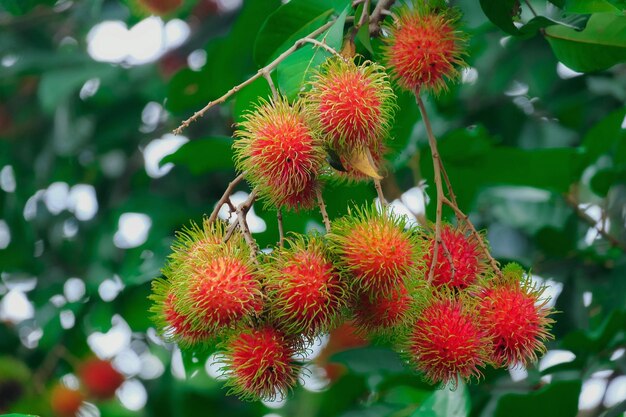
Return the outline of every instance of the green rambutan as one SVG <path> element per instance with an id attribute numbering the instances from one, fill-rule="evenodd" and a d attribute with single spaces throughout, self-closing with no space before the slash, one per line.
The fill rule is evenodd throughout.
<path id="1" fill-rule="evenodd" d="M 456 80 L 459 75 L 458 67 L 466 66 L 463 59 L 466 37 L 456 28 L 459 17 L 458 12 L 449 8 L 442 2 L 441 7 L 434 7 L 426 2 L 413 2 L 413 7 L 406 6 L 398 8 L 396 21 L 391 25 L 384 27 L 389 34 L 385 39 L 385 60 L 399 86 L 416 94 L 421 90 L 429 90 L 436 94 L 447 89 L 446 82 Z"/>
<path id="2" fill-rule="evenodd" d="M 324 136 L 327 145 L 336 152 L 352 154 L 356 151 L 363 151 L 381 143 L 390 130 L 395 106 L 395 96 L 383 67 L 374 62 L 366 61 L 358 65 L 351 59 L 342 59 L 334 57 L 327 60 L 313 79 L 307 98 L 312 117 L 317 123 Z"/>
<path id="3" fill-rule="evenodd" d="M 265 287 L 267 292 L 272 320 L 275 325 L 289 334 L 303 334 L 307 336 L 314 336 L 322 332 L 326 332 L 333 328 L 341 317 L 342 311 L 347 303 L 346 287 L 333 263 L 331 258 L 321 237 L 313 236 L 306 238 L 297 236 L 287 240 L 287 248 L 282 248 L 275 251 L 264 269 Z"/>
<path id="4" fill-rule="evenodd" d="M 296 385 L 301 366 L 294 361 L 302 351 L 297 339 L 288 336 L 272 327 L 265 327 L 248 329 L 233 337 L 226 343 L 223 358 L 225 365 L 223 369 L 225 374 L 228 378 L 226 385 L 231 387 L 229 394 L 234 394 L 245 400 L 273 400 L 277 398 L 282 398 Z"/>
<path id="5" fill-rule="evenodd" d="M 468 380 L 473 377 L 480 378 L 482 374 L 479 369 L 489 362 L 491 342 L 488 335 L 479 324 L 479 319 L 474 306 L 468 297 L 460 297 L 444 292 L 435 293 L 421 311 L 413 325 L 404 349 L 413 365 L 422 372 L 428 381 L 435 384 L 457 384 L 459 379 Z"/>
<path id="6" fill-rule="evenodd" d="M 531 278 L 522 271 L 518 274 L 510 273 L 513 269 L 508 267 L 504 269 L 504 280 L 494 280 L 492 286 L 484 289 L 479 296 L 479 309 L 482 325 L 493 338 L 493 347 L 492 360 L 496 365 L 503 366 L 526 365 L 531 362 L 537 362 L 538 356 L 546 352 L 545 342 L 553 337 L 549 332 L 551 326 L 554 321 L 547 316 L 553 313 L 552 309 L 546 306 L 548 299 L 541 298 L 546 287 L 536 287 L 532 282 Z"/>
<path id="7" fill-rule="evenodd" d="M 324 161 L 324 152 L 322 142 L 315 131 L 311 127 L 302 103 L 298 101 L 291 105 L 283 98 L 271 102 L 262 101 L 255 110 L 247 114 L 244 121 L 240 123 L 234 135 L 239 138 L 233 144 L 235 152 L 235 162 L 237 169 L 246 173 L 246 177 L 259 191 L 259 195 L 269 203 L 277 207 L 285 207 L 289 209 L 310 208 L 315 204 L 316 190 L 319 185 L 317 177 Z"/>
<path id="8" fill-rule="evenodd" d="M 333 222 L 331 232 L 328 236 L 330 247 L 337 256 L 339 266 L 346 279 L 355 291 L 371 296 L 381 294 L 387 294 L 392 290 L 403 284 L 407 277 L 415 272 L 418 267 L 420 256 L 420 244 L 415 232 L 408 228 L 406 220 L 388 210 L 380 212 L 375 207 L 371 206 L 362 209 L 350 210 L 348 215 Z"/>

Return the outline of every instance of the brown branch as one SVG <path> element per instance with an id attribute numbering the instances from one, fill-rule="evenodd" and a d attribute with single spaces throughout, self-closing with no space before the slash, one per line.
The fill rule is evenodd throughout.
<path id="1" fill-rule="evenodd" d="M 500 269 L 496 260 L 492 257 L 490 252 L 482 236 L 476 229 L 466 214 L 462 212 L 458 206 L 444 196 L 441 201 L 452 209 L 453 209 L 457 217 L 461 221 L 469 227 L 471 235 L 477 240 L 478 244 L 486 257 L 487 257 L 489 264 L 499 277 L 502 277 L 502 273 Z"/>
<path id="2" fill-rule="evenodd" d="M 428 278 L 428 283 L 432 283 L 434 276 L 435 264 L 437 263 L 439 247 L 441 243 L 442 206 L 444 195 L 441 176 L 441 167 L 442 165 L 438 151 L 436 139 L 433 133 L 429 118 L 422 100 L 418 93 L 416 96 L 416 100 L 424 122 L 431 152 L 433 163 L 434 175 L 434 179 L 436 187 L 436 212 L 435 231 L 433 255 L 429 269 Z"/>
<path id="3" fill-rule="evenodd" d="M 277 213 L 277 219 L 279 235 L 279 247 L 282 248 L 284 247 L 284 236 L 283 219 L 282 212 L 280 208 L 278 208 Z"/>
<path id="4" fill-rule="evenodd" d="M 388 204 L 387 200 L 386 200 L 382 189 L 382 185 L 380 180 L 376 178 L 374 179 L 373 180 L 374 184 L 378 197 L 379 200 L 382 206 L 382 207 L 386 207 Z"/>
<path id="5" fill-rule="evenodd" d="M 602 237 L 608 241 L 611 246 L 621 249 L 626 254 L 626 244 L 618 239 L 614 236 L 609 233 L 602 227 L 598 227 L 596 220 L 591 217 L 583 210 L 579 207 L 578 202 L 575 197 L 571 194 L 566 194 L 565 199 L 566 203 L 573 209 L 576 215 L 590 226 L 599 233 Z"/>
<path id="6" fill-rule="evenodd" d="M 454 204 L 458 206 L 455 194 L 452 187 L 447 173 L 443 164 L 441 160 L 441 158 L 439 158 L 440 171 L 441 171 L 450 199 Z"/>
<path id="7" fill-rule="evenodd" d="M 275 102 L 279 99 L 279 94 L 277 89 L 271 77 L 271 75 L 268 71 L 264 71 L 263 74 L 264 77 L 268 83 L 269 86 L 272 93 L 272 97 Z"/>
<path id="8" fill-rule="evenodd" d="M 338 57 L 343 60 L 345 60 L 345 57 L 344 57 L 337 51 L 336 50 L 325 43 L 309 37 L 306 37 L 302 39 L 303 42 L 308 43 L 326 50 L 328 52 Z"/>
<path id="9" fill-rule="evenodd" d="M 379 1 L 375 8 L 370 17 L 369 30 L 371 36 L 379 36 L 381 28 L 381 23 L 384 18 L 386 13 L 396 0 L 379 0 Z"/>
<path id="10" fill-rule="evenodd" d="M 235 211 L 237 216 L 237 221 L 234 221 L 229 227 L 222 241 L 224 243 L 228 242 L 237 228 L 238 227 L 251 250 L 251 257 L 257 262 L 256 255 L 258 251 L 258 247 L 250 231 L 246 220 L 246 216 L 252 205 L 256 199 L 258 192 L 255 188 L 250 194 L 246 200 L 237 206 Z"/>
<path id="11" fill-rule="evenodd" d="M 284 60 L 289 56 L 308 42 L 306 39 L 311 39 L 316 37 L 328 29 L 334 24 L 334 20 L 331 20 L 305 37 L 296 41 L 292 46 L 281 54 L 268 65 L 258 70 L 257 73 L 245 81 L 236 86 L 220 97 L 210 102 L 200 110 L 196 112 L 172 132 L 177 135 L 178 135 L 192 123 L 202 116 L 215 105 L 225 102 L 230 97 L 262 76 L 266 73 L 270 73 L 272 71 Z"/>
<path id="12" fill-rule="evenodd" d="M 318 187 L 316 191 L 316 192 L 318 203 L 325 227 L 327 233 L 330 233 L 331 229 L 330 219 L 329 218 L 323 198 L 321 190 L 322 189 Z"/>
<path id="13" fill-rule="evenodd" d="M 243 172 L 230 182 L 228 186 L 222 196 L 218 201 L 208 220 L 209 224 L 213 223 L 217 218 L 219 211 L 224 204 L 228 203 L 232 209 L 232 202 L 230 202 L 230 197 L 235 188 L 243 179 L 246 173 L 247 172 Z"/>

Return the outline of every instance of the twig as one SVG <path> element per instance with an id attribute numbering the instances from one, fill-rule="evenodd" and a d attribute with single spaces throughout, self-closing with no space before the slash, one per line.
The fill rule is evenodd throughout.
<path id="1" fill-rule="evenodd" d="M 325 227 L 327 233 L 330 233 L 331 229 L 331 226 L 329 218 L 323 198 L 321 190 L 321 188 L 317 187 L 316 192 L 318 203 Z"/>
<path id="2" fill-rule="evenodd" d="M 439 163 L 441 172 L 451 201 L 456 205 L 458 205 L 457 202 L 456 197 L 450 182 L 448 175 L 444 166 L 440 158 L 439 159 Z"/>
<path id="3" fill-rule="evenodd" d="M 438 258 L 438 253 L 441 242 L 442 205 L 444 196 L 441 175 L 441 167 L 442 165 L 438 151 L 437 145 L 425 107 L 419 94 L 416 94 L 416 100 L 422 116 L 425 125 L 433 162 L 434 175 L 434 179 L 436 187 L 436 210 L 435 233 L 435 239 L 433 251 L 433 255 L 429 269 L 428 278 L 428 284 L 433 282 L 435 266 Z"/>
<path id="4" fill-rule="evenodd" d="M 381 27 L 381 22 L 384 18 L 385 14 L 393 4 L 396 0 L 379 0 L 379 1 L 375 8 L 370 16 L 369 31 L 371 36 L 379 36 Z"/>
<path id="5" fill-rule="evenodd" d="M 257 262 L 256 256 L 258 249 L 255 241 L 250 232 L 246 219 L 246 215 L 256 198 L 258 190 L 254 189 L 250 194 L 247 200 L 238 206 L 236 211 L 238 219 L 239 227 L 247 243 L 251 250 L 251 257 Z"/>
<path id="6" fill-rule="evenodd" d="M 217 203 L 208 220 L 209 224 L 212 224 L 217 218 L 219 211 L 224 204 L 230 201 L 230 197 L 234 189 L 243 179 L 246 173 L 247 172 L 243 172 L 231 181 L 220 199 Z M 230 203 L 231 208 L 233 203 Z"/>
<path id="7" fill-rule="evenodd" d="M 279 235 L 279 247 L 282 248 L 284 247 L 284 232 L 283 223 L 282 210 L 278 207 L 277 214 L 277 219 Z"/>
<path id="8" fill-rule="evenodd" d="M 386 207 L 388 204 L 387 200 L 385 198 L 382 188 L 381 182 L 379 179 L 375 178 L 376 179 L 373 179 L 374 184 L 378 197 L 379 200 L 382 206 L 382 207 Z"/>
<path id="9" fill-rule="evenodd" d="M 471 233 L 477 241 L 481 249 L 487 258 L 489 262 L 491 267 L 496 273 L 500 277 L 502 277 L 502 273 L 500 269 L 496 260 L 492 257 L 490 252 L 484 241 L 483 237 L 478 232 L 472 223 L 467 215 L 461 211 L 459 207 L 444 196 L 442 199 L 442 202 L 454 210 L 458 218 L 469 228 Z"/>
<path id="10" fill-rule="evenodd" d="M 626 254 L 626 243 L 622 242 L 614 236 L 610 234 L 602 227 L 598 227 L 596 220 L 591 217 L 583 210 L 579 207 L 578 203 L 575 198 L 572 194 L 566 194 L 565 199 L 566 203 L 572 208 L 577 216 L 582 220 L 588 224 L 595 230 L 605 239 L 608 241 L 611 246 L 621 249 Z"/>
<path id="11" fill-rule="evenodd" d="M 530 10 L 534 17 L 537 17 L 538 15 L 531 4 L 529 0 L 524 0 L 524 1 Z"/>
<path id="12" fill-rule="evenodd" d="M 220 97 L 210 102 L 206 105 L 201 110 L 194 112 L 194 114 L 186 120 L 177 128 L 172 132 L 176 135 L 180 134 L 192 123 L 202 116 L 215 105 L 225 102 L 230 97 L 262 76 L 266 73 L 268 74 L 276 68 L 283 60 L 307 43 L 306 38 L 310 39 L 316 37 L 328 29 L 334 24 L 334 20 L 331 20 L 302 39 L 297 40 L 294 44 L 266 66 L 258 70 L 257 73 L 245 81 L 239 84 Z"/>
<path id="13" fill-rule="evenodd" d="M 440 243 L 443 249 L 444 254 L 447 260 L 450 265 L 451 273 L 451 279 L 455 278 L 456 269 L 450 252 L 445 242 L 442 238 L 440 242 Z"/>
<path id="14" fill-rule="evenodd" d="M 303 42 L 312 44 L 323 49 L 336 56 L 345 61 L 345 57 L 344 57 L 337 51 L 333 48 L 329 46 L 325 43 L 309 37 L 306 37 L 302 39 Z"/>
<path id="15" fill-rule="evenodd" d="M 273 101 L 277 101 L 279 97 L 278 90 L 277 90 L 270 73 L 268 71 L 264 71 L 263 74 L 264 77 L 267 81 L 269 86 L 272 93 Z"/>
<path id="16" fill-rule="evenodd" d="M 365 0 L 362 13 L 359 19 L 359 20 L 355 26 L 356 32 L 364 25 L 366 21 L 369 16 L 370 0 Z"/>

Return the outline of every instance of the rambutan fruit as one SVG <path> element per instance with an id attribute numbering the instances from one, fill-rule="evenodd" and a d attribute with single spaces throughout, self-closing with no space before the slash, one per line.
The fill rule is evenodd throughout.
<path id="1" fill-rule="evenodd" d="M 445 293 L 435 293 L 421 311 L 408 336 L 404 350 L 415 367 L 422 372 L 428 381 L 435 384 L 457 384 L 459 379 L 468 380 L 473 377 L 480 378 L 482 374 L 479 368 L 484 366 L 489 360 L 490 339 L 479 323 L 479 319 L 473 306 L 467 297 L 460 297 Z"/>
<path id="2" fill-rule="evenodd" d="M 530 278 L 526 275 L 512 279 L 511 275 L 505 274 L 505 282 L 494 282 L 493 286 L 484 289 L 479 297 L 479 309 L 482 325 L 493 338 L 493 345 L 492 362 L 499 366 L 527 365 L 528 363 L 537 361 L 538 356 L 546 352 L 545 342 L 553 338 L 549 331 L 553 322 L 549 315 L 554 311 L 546 305 L 548 299 L 541 299 L 545 288 L 534 286 Z"/>
<path id="3" fill-rule="evenodd" d="M 413 318 L 413 314 L 415 310 L 415 300 L 404 284 L 393 289 L 386 293 L 380 293 L 372 295 L 362 294 L 357 297 L 357 302 L 353 305 L 354 319 L 354 326 L 360 334 L 376 337 L 387 337 L 392 336 L 398 333 L 398 329 L 407 324 Z"/>
<path id="4" fill-rule="evenodd" d="M 245 400 L 273 400 L 277 398 L 282 398 L 296 385 L 301 366 L 295 362 L 296 358 L 301 352 L 297 340 L 272 327 L 267 326 L 259 328 L 243 330 L 239 335 L 233 337 L 226 343 L 223 358 L 225 365 L 223 369 L 228 379 L 226 385 L 231 387 L 229 394 L 234 394 Z"/>
<path id="5" fill-rule="evenodd" d="M 446 285 L 458 289 L 464 289 L 477 283 L 488 270 L 488 263 L 482 251 L 476 238 L 464 229 L 447 224 L 443 224 L 441 230 L 441 243 L 438 248 L 437 259 L 434 265 L 433 285 L 438 286 Z M 430 233 L 426 236 L 427 241 L 425 249 L 422 267 L 427 276 L 431 267 L 435 244 L 434 233 Z"/>
<path id="6" fill-rule="evenodd" d="M 287 240 L 287 247 L 275 251 L 264 269 L 265 287 L 267 292 L 272 320 L 276 326 L 289 334 L 301 334 L 312 337 L 322 332 L 326 332 L 335 326 L 347 304 L 346 287 L 333 263 L 331 258 L 321 237 L 313 236 L 306 238 L 296 236 Z"/>
<path id="7" fill-rule="evenodd" d="M 400 87 L 417 94 L 422 90 L 429 90 L 436 94 L 447 89 L 447 82 L 456 80 L 459 75 L 458 67 L 466 66 L 462 58 L 466 41 L 464 35 L 457 28 L 459 16 L 455 9 L 450 9 L 442 2 L 441 7 L 434 7 L 426 2 L 413 2 L 413 7 L 404 6 L 397 10 L 397 18 L 394 24 L 384 27 L 389 34 L 385 39 L 385 48 L 384 52 L 386 64 Z"/>
<path id="8" fill-rule="evenodd" d="M 59 417 L 75 417 L 84 400 L 84 396 L 80 391 L 72 389 L 62 384 L 58 383 L 50 390 L 50 405 L 54 414 Z"/>
<path id="9" fill-rule="evenodd" d="M 337 256 L 339 266 L 346 279 L 356 292 L 369 295 L 386 294 L 403 283 L 407 277 L 415 271 L 418 265 L 420 250 L 420 245 L 415 233 L 407 227 L 406 221 L 403 217 L 397 216 L 388 210 L 378 211 L 374 206 L 360 209 L 350 210 L 348 215 L 333 222 L 331 231 L 328 235 L 330 248 Z"/>
<path id="10" fill-rule="evenodd" d="M 340 153 L 352 153 L 359 150 L 363 151 L 381 142 L 388 134 L 392 120 L 395 104 L 395 96 L 383 67 L 374 62 L 366 61 L 358 65 L 352 60 L 333 57 L 327 60 L 313 79 L 307 99 L 312 118 L 316 121 L 324 135 L 327 146 Z"/>
<path id="11" fill-rule="evenodd" d="M 300 208 L 311 208 L 315 202 L 318 175 L 324 160 L 324 152 L 322 142 L 317 134 L 311 127 L 302 103 L 298 101 L 291 105 L 283 98 L 268 102 L 262 101 L 255 110 L 247 114 L 235 133 L 238 138 L 233 144 L 237 169 L 246 173 L 246 177 L 259 191 L 259 195 L 271 205 L 296 210 Z"/>
<path id="12" fill-rule="evenodd" d="M 78 374 L 89 395 L 97 399 L 108 399 L 113 397 L 117 389 L 121 386 L 125 379 L 123 375 L 116 370 L 109 361 L 103 360 L 96 358 L 91 358 L 82 363 L 78 370 Z"/>

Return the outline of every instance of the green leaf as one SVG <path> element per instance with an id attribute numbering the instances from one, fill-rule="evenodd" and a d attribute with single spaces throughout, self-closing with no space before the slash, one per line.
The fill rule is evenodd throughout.
<path id="1" fill-rule="evenodd" d="M 464 384 L 461 381 L 456 389 L 447 388 L 436 390 L 410 417 L 468 417 L 471 407 L 471 403 L 468 391 Z"/>
<path id="2" fill-rule="evenodd" d="M 582 144 L 585 154 L 586 164 L 590 164 L 596 161 L 597 158 L 605 154 L 609 154 L 614 157 L 619 154 L 619 149 L 626 141 L 626 129 L 621 128 L 626 116 L 626 106 L 615 111 L 607 116 L 591 128 L 584 137 Z M 619 162 L 626 162 L 626 156 L 624 160 Z"/>
<path id="3" fill-rule="evenodd" d="M 34 415 L 19 414 L 13 413 L 11 414 L 2 414 L 1 417 L 39 417 Z"/>
<path id="4" fill-rule="evenodd" d="M 621 8 L 617 6 L 617 3 L 622 2 L 622 9 L 626 4 L 626 3 L 620 0 L 613 2 L 606 0 L 566 0 L 564 7 L 567 12 L 574 13 L 586 14 L 606 12 L 619 12 Z"/>
<path id="5" fill-rule="evenodd" d="M 322 48 L 309 44 L 307 44 L 292 54 L 279 64 L 277 70 L 279 87 L 283 94 L 290 100 L 294 100 L 302 90 L 315 71 L 327 58 L 331 56 L 331 53 Z M 346 8 L 327 31 L 317 37 L 318 41 L 326 43 L 329 47 L 339 50 L 342 45 L 345 20 L 349 9 Z"/>
<path id="6" fill-rule="evenodd" d="M 584 30 L 578 31 L 565 26 L 557 25 L 550 26 L 545 29 L 545 35 L 557 58 L 568 67 L 578 72 L 590 72 L 604 70 L 622 62 L 626 62 L 626 16 L 609 13 L 596 13 L 591 16 Z"/>
<path id="7" fill-rule="evenodd" d="M 512 35 L 517 35 L 519 32 L 513 23 L 513 18 L 517 16 L 519 12 L 519 0 L 480 0 L 480 4 L 483 11 L 489 20 L 504 31 Z"/>
<path id="8" fill-rule="evenodd" d="M 575 416 L 578 411 L 578 400 L 582 384 L 580 380 L 570 380 L 568 381 L 556 381 L 537 391 L 524 394 L 512 393 L 503 395 L 498 401 L 493 417 L 568 417 Z"/>
<path id="9" fill-rule="evenodd" d="M 383 374 L 405 373 L 406 371 L 398 354 L 389 349 L 381 347 L 369 346 L 363 348 L 351 349 L 336 353 L 328 361 L 332 363 L 339 363 L 345 365 L 349 370 L 358 375 Z"/>
<path id="10" fill-rule="evenodd" d="M 232 152 L 232 138 L 228 137 L 208 137 L 191 141 L 186 143 L 175 152 L 167 156 L 161 160 L 160 164 L 171 163 L 182 165 L 187 167 L 192 173 L 196 175 L 212 171 L 229 169 L 233 169 Z"/>
<path id="11" fill-rule="evenodd" d="M 570 333 L 563 338 L 562 343 L 562 347 L 576 353 L 589 354 L 603 350 L 612 343 L 615 337 L 619 337 L 626 325 L 626 314 L 622 311 L 614 309 L 611 313 L 598 328 L 587 330 L 580 329 Z M 622 333 L 622 340 L 624 335 Z"/>

